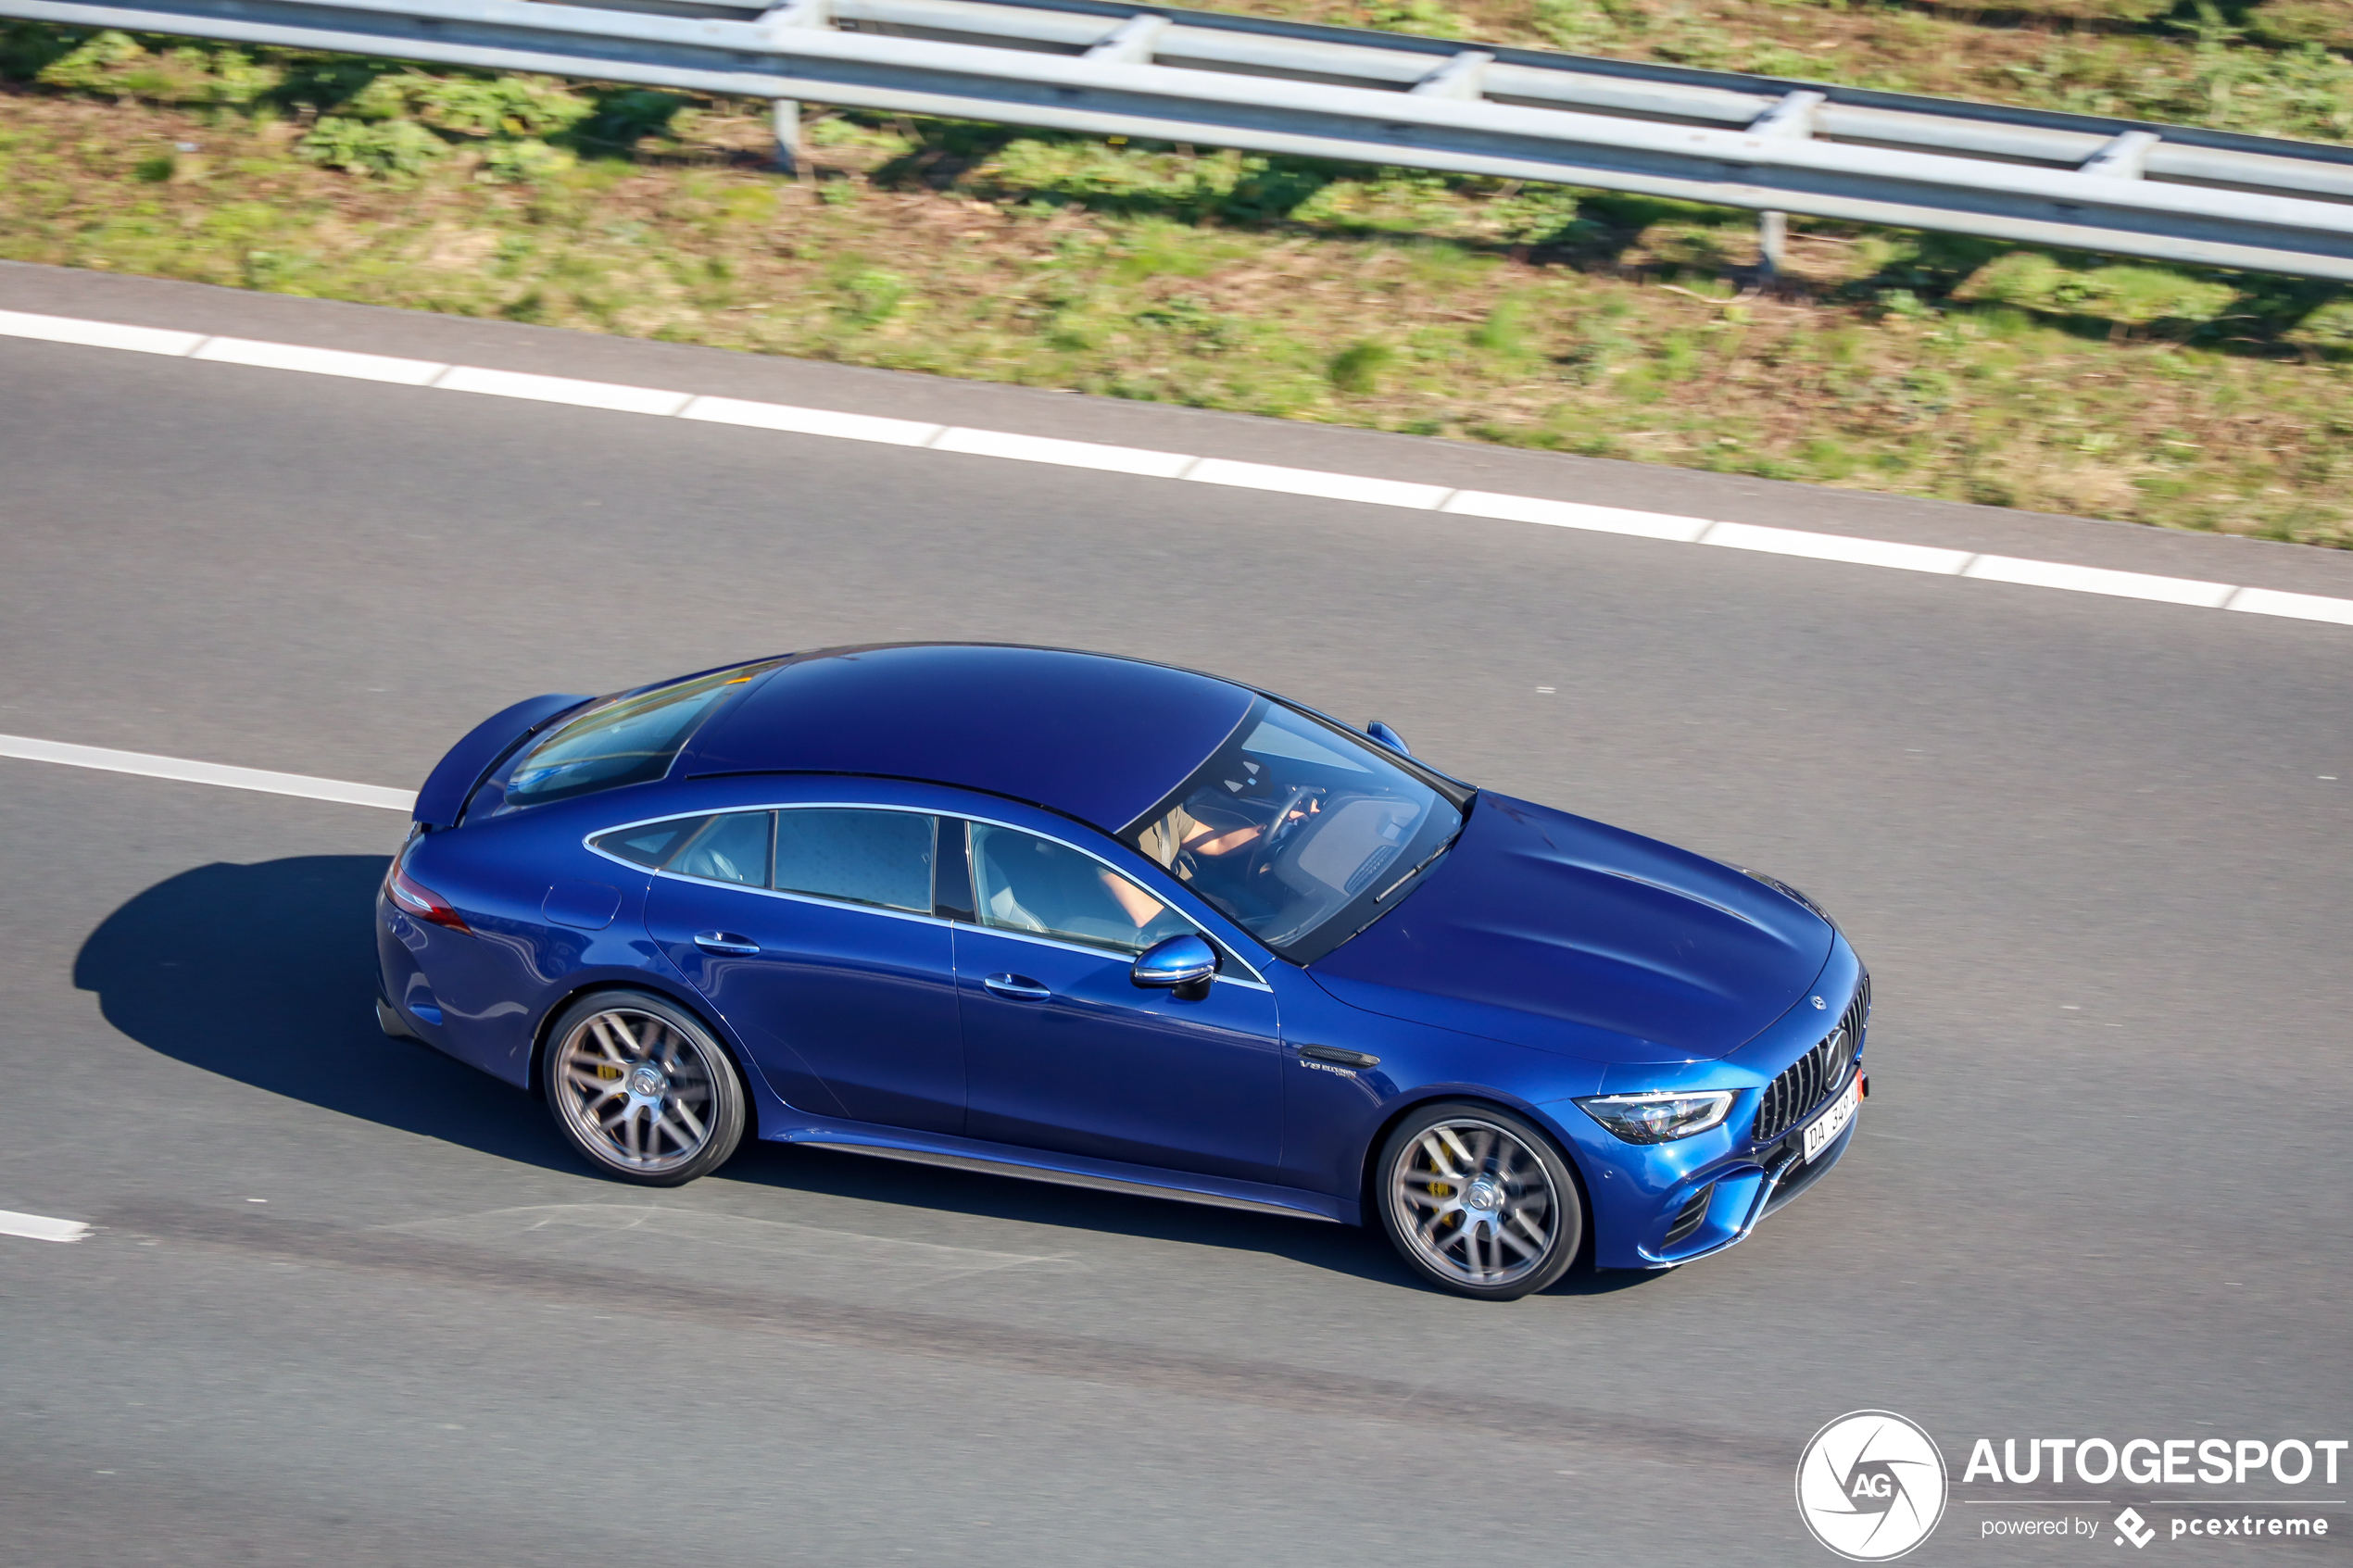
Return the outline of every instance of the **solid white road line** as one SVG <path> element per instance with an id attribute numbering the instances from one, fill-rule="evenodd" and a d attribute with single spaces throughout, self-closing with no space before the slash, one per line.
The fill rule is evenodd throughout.
<path id="1" fill-rule="evenodd" d="M 1454 493 L 1449 487 L 1309 470 L 1204 458 L 1191 464 L 1181 476 L 1191 481 L 1338 500 L 1419 509 L 1436 509 Z"/>
<path id="2" fill-rule="evenodd" d="M 206 339 L 189 357 L 202 360 L 418 386 L 429 384 L 451 367 L 441 363 L 223 337 Z"/>
<path id="3" fill-rule="evenodd" d="M 74 319 L 0 311 L 0 335 L 19 336 L 65 344 L 176 356 L 188 356 L 205 341 L 204 335 Z"/>
<path id="4" fill-rule="evenodd" d="M 696 397 L 678 414 L 680 418 L 824 437 L 918 446 L 927 445 L 943 433 L 944 426 L 894 419 L 704 395 Z"/>
<path id="5" fill-rule="evenodd" d="M 1112 471 L 1144 477 L 1176 479 L 1196 460 L 1192 455 L 957 427 L 946 429 L 929 444 L 936 450 Z"/>
<path id="6" fill-rule="evenodd" d="M 1695 543 L 1715 525 L 1705 520 L 1516 495 L 1465 490 L 1456 492 L 1441 509 L 1452 514 L 1632 535 L 1681 543 Z"/>
<path id="7" fill-rule="evenodd" d="M 408 812 L 414 808 L 414 792 L 327 779 L 55 742 L 29 737 L 0 734 L 0 757 L 6 757 Z"/>
<path id="8" fill-rule="evenodd" d="M 74 1242 L 83 1239 L 92 1228 L 85 1223 L 9 1211 L 0 1210 L 0 1235 L 56 1242 Z"/>
<path id="9" fill-rule="evenodd" d="M 1721 521 L 1713 524 L 1698 541 L 1706 545 L 1902 570 L 1959 575 L 1973 558 L 1969 552 L 1849 536 Z"/>
<path id="10" fill-rule="evenodd" d="M 2353 600 L 2249 587 L 2244 587 L 2232 596 L 2226 607 L 2232 610 L 2335 622 L 2353 626 Z"/>
<path id="11" fill-rule="evenodd" d="M 1977 579 L 2208 608 L 2221 608 L 2241 590 L 2230 584 L 1982 554 L 1968 563 L 1961 574 Z"/>
<path id="12" fill-rule="evenodd" d="M 1212 458 L 585 381 L 1 310 L 1 335 L 703 421 L 1234 487 L 1749 550 L 1833 562 L 2353 626 L 2353 598 L 2302 594 L 1718 520 L 1707 520 Z M 389 797 L 397 793 L 321 781 L 296 782 Z M 311 790 L 247 784 L 291 795 Z"/>
<path id="13" fill-rule="evenodd" d="M 694 400 L 692 394 L 535 374 L 453 365 L 430 383 L 438 389 L 554 403 L 620 412 L 663 416 L 676 415 Z"/>

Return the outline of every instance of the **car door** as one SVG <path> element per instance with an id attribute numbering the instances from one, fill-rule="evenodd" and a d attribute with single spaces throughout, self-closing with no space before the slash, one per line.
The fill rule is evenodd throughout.
<path id="1" fill-rule="evenodd" d="M 1283 1092 L 1275 996 L 1229 959 L 1226 974 L 1197 999 L 1135 986 L 1129 975 L 1133 957 L 1154 941 L 1199 931 L 1192 922 L 1100 859 L 1068 845 L 1010 827 L 967 823 L 974 922 L 956 928 L 956 968 L 969 1088 L 968 1135 L 979 1139 L 1252 1181 L 1279 1180 Z M 955 822 L 943 825 L 944 861 L 953 867 Z"/>
<path id="2" fill-rule="evenodd" d="M 812 1113 L 950 1135 L 963 1132 L 965 1090 L 950 925 L 934 916 L 932 885 L 936 822 L 928 813 L 823 805 L 711 817 L 665 859 L 648 897 L 648 930 L 668 958 L 721 1014 L 786 1100 Z"/>

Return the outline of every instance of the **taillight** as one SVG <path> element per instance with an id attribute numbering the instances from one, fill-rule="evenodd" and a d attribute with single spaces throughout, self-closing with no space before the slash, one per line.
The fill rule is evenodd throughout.
<path id="1" fill-rule="evenodd" d="M 405 856 L 394 861 L 385 883 L 385 895 L 401 909 L 420 920 L 461 932 L 470 931 L 462 916 L 442 897 L 409 876 L 401 862 Z"/>

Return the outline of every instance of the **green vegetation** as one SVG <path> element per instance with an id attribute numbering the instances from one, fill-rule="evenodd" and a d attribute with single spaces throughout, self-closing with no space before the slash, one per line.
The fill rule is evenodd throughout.
<path id="1" fill-rule="evenodd" d="M 769 170 L 762 107 L 677 94 L 15 25 L 0 28 L 0 256 L 1733 471 L 2353 546 L 2353 293 L 2291 281 L 2041 254 L 1986 243 L 1796 221 L 1789 293 L 1743 292 L 1756 254 L 1748 219 L 1667 202 L 1494 182 L 844 113 L 812 119 L 814 173 L 796 181 Z M 2344 139 L 2353 135 L 2353 0 L 2289 0 L 2177 14 L 2158 0 L 2041 0 L 2010 7 L 2001 27 L 1932 8 L 1815 0 L 1539 0 L 1504 6 L 1263 0 L 1261 11 Z"/>

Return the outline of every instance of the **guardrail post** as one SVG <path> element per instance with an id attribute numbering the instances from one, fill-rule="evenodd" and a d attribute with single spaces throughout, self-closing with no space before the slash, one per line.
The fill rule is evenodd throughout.
<path id="1" fill-rule="evenodd" d="M 1816 114 L 1827 97 L 1821 92 L 1797 91 L 1784 94 L 1746 127 L 1751 135 L 1804 138 L 1812 137 Z M 1766 209 L 1759 212 L 1758 228 L 1760 248 L 1759 286 L 1769 285 L 1778 278 L 1786 262 L 1787 214 L 1779 210 Z"/>
<path id="2" fill-rule="evenodd" d="M 1128 18 L 1084 51 L 1084 58 L 1114 62 L 1151 64 L 1156 41 L 1171 25 L 1169 18 L 1151 13 L 1139 13 Z"/>
<path id="3" fill-rule="evenodd" d="M 1415 83 L 1409 91 L 1414 94 L 1474 101 L 1483 97 L 1485 70 L 1496 57 L 1489 51 L 1468 50 L 1454 54 Z"/>
<path id="4" fill-rule="evenodd" d="M 1786 264 L 1787 216 L 1783 211 L 1768 209 L 1758 213 L 1758 232 L 1760 247 L 1759 280 L 1761 283 L 1769 283 L 1776 280 Z"/>
<path id="5" fill-rule="evenodd" d="M 808 168 L 802 139 L 799 100 L 778 99 L 772 101 L 772 125 L 775 146 L 774 163 L 782 170 L 799 179 Z M 786 0 L 762 13 L 759 23 L 774 33 L 799 28 L 829 29 L 832 22 L 832 0 Z"/>
<path id="6" fill-rule="evenodd" d="M 2079 167 L 2078 172 L 2118 178 L 2137 179 L 2144 177 L 2150 156 L 2161 139 L 2157 133 L 2142 131 L 2132 131 L 2121 133 L 2106 143 Z"/>
<path id="7" fill-rule="evenodd" d="M 798 178 L 806 170 L 806 163 L 801 140 L 801 125 L 799 100 L 778 99 L 772 103 L 772 120 L 775 149 L 774 160 L 778 169 Z"/>

